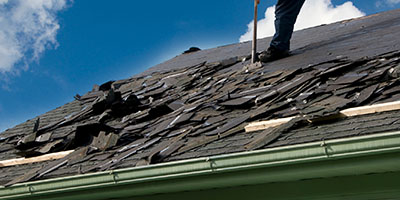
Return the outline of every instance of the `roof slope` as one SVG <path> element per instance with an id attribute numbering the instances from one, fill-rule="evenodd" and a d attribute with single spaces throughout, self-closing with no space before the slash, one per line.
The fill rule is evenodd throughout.
<path id="1" fill-rule="evenodd" d="M 92 91 L 63 106 L 3 132 L 0 139 L 0 160 L 39 155 L 66 150 L 75 150 L 75 152 L 59 160 L 0 168 L 0 183 L 9 185 L 20 182 L 153 164 L 162 162 L 245 151 L 317 141 L 400 130 L 400 111 L 394 111 L 317 123 L 309 123 L 309 119 L 315 119 L 334 114 L 345 108 L 399 100 L 400 94 L 400 41 L 396 34 L 400 31 L 400 9 L 380 14 L 295 32 L 293 45 L 295 55 L 276 62 L 245 67 L 249 61 L 242 61 L 248 56 L 249 42 L 181 55 L 132 78 L 110 82 L 94 87 Z M 259 132 L 245 133 L 244 126 L 249 122 L 297 115 L 305 116 L 278 127 Z M 264 39 L 259 42 L 265 44 L 270 39 Z"/>

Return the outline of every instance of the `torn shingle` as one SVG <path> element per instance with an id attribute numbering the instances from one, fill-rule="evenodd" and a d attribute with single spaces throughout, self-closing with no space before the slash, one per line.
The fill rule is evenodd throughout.
<path id="1" fill-rule="evenodd" d="M 251 102 L 253 102 L 256 98 L 256 96 L 246 96 L 244 97 L 243 97 L 231 100 L 226 101 L 222 103 L 220 103 L 220 105 L 225 106 L 242 106 Z"/>
<path id="2" fill-rule="evenodd" d="M 48 143 L 37 151 L 41 152 L 40 153 L 44 154 L 49 152 L 59 144 L 63 142 L 63 140 L 61 139 L 59 140 L 58 140 Z"/>
<path id="3" fill-rule="evenodd" d="M 103 151 L 113 147 L 117 144 L 119 137 L 117 134 L 111 133 L 106 134 L 106 132 L 105 131 L 101 131 L 97 137 L 94 137 L 94 138 L 90 146 L 91 146 Z"/>
<path id="4" fill-rule="evenodd" d="M 35 141 L 38 142 L 45 142 L 49 141 L 53 133 L 54 132 L 49 132 L 44 134 L 37 136 L 39 137 L 36 137 Z"/>
<path id="5" fill-rule="evenodd" d="M 218 135 L 219 135 L 225 132 L 230 130 L 235 127 L 241 124 L 250 118 L 248 117 L 250 116 L 245 115 L 234 119 L 229 120 L 227 123 L 220 128 L 213 131 L 209 132 L 206 133 L 207 136 Z"/>

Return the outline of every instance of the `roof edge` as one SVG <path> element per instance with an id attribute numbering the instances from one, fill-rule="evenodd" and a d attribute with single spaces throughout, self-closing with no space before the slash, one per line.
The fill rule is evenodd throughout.
<path id="1" fill-rule="evenodd" d="M 330 140 L 248 152 L 231 154 L 151 165 L 152 166 L 139 167 L 117 170 L 67 177 L 17 184 L 10 187 L 0 187 L 0 199 L 54 199 L 62 195 L 64 199 L 72 199 L 83 198 L 88 199 L 123 198 L 135 196 L 198 190 L 275 182 L 296 181 L 305 179 L 334 177 L 400 171 L 400 157 L 393 154 L 400 154 L 400 131 L 393 132 L 343 139 Z"/>

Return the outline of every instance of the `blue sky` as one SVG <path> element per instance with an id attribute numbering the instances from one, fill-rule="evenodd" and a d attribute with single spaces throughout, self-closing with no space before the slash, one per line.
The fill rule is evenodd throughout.
<path id="1" fill-rule="evenodd" d="M 240 37 L 247 32 L 247 25 L 252 19 L 253 0 L 209 0 L 195 1 L 171 0 L 140 1 L 122 0 L 117 1 L 101 0 L 92 1 L 82 0 L 30 0 L 40 2 L 53 2 L 52 6 L 40 11 L 45 12 L 51 12 L 48 16 L 53 23 L 43 25 L 44 29 L 52 31 L 48 39 L 38 46 L 35 34 L 28 40 L 19 34 L 15 34 L 15 38 L 3 37 L 3 41 L 15 41 L 4 48 L 12 51 L 15 43 L 18 51 L 10 59 L 7 70 L 0 71 L 0 131 L 4 130 L 64 104 L 73 100 L 75 94 L 83 94 L 90 90 L 94 84 L 100 84 L 110 80 L 116 80 L 129 77 L 178 54 L 192 46 L 196 46 L 203 49 L 238 42 Z M 358 0 L 352 2 L 361 11 L 366 14 L 371 14 L 382 11 L 400 8 L 400 0 Z M 0 25 L 2 17 L 8 20 L 9 15 L 13 15 L 12 8 L 20 0 L 0 0 Z M 18 27 L 36 22 L 20 17 L 13 21 L 9 20 L 8 27 Z M 273 5 L 277 1 L 269 1 L 261 0 L 260 11 L 260 20 L 267 8 Z M 6 26 L 0 26 L 0 60 L 1 62 L 2 29 Z M 332 0 L 333 5 L 340 5 L 347 1 L 341 0 Z M 37 7 L 24 6 L 24 9 L 37 9 Z M 43 34 L 43 29 L 37 31 Z M 59 1 L 63 4 L 54 4 Z"/>

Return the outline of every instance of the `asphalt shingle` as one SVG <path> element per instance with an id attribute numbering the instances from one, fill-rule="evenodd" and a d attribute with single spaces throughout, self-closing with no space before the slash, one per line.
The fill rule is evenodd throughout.
<path id="1" fill-rule="evenodd" d="M 338 138 L 344 138 L 400 130 L 400 111 L 394 111 L 313 123 L 309 123 L 307 119 L 325 117 L 346 108 L 398 100 L 400 93 L 400 78 L 398 74 L 400 62 L 400 42 L 393 32 L 400 32 L 400 9 L 371 17 L 347 21 L 297 32 L 294 36 L 294 56 L 271 63 L 260 63 L 251 66 L 242 58 L 248 58 L 248 43 L 244 43 L 184 54 L 157 66 L 142 74 L 128 79 L 104 83 L 86 94 L 75 96 L 76 100 L 1 133 L 0 144 L 0 161 L 23 156 L 33 156 L 74 149 L 75 152 L 59 160 L 0 168 L 0 184 L 7 184 L 100 171 L 138 166 L 164 162 L 305 143 Z M 282 126 L 264 131 L 246 133 L 243 128 L 249 122 L 297 115 L 304 116 Z M 316 34 L 312 41 L 308 34 L 312 29 Z M 382 41 L 382 33 L 392 41 Z M 269 39 L 259 41 L 264 44 Z"/>

